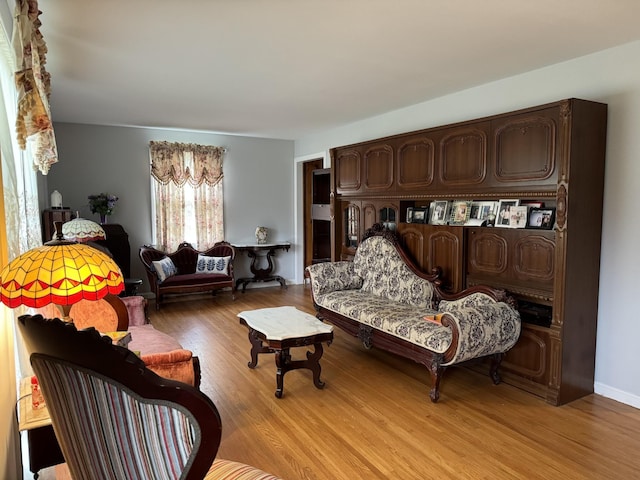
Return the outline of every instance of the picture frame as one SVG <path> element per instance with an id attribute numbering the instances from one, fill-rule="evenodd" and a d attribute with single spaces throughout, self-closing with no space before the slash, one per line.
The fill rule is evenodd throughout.
<path id="1" fill-rule="evenodd" d="M 439 200 L 431 203 L 429 223 L 433 225 L 446 225 L 447 223 L 449 212 L 449 206 L 450 202 L 446 200 Z"/>
<path id="2" fill-rule="evenodd" d="M 408 207 L 406 211 L 406 223 L 413 223 L 413 212 L 414 208 L 412 207 Z"/>
<path id="3" fill-rule="evenodd" d="M 515 207 L 519 205 L 519 199 L 501 199 L 499 201 L 498 208 L 496 213 L 495 226 L 497 227 L 510 228 L 510 211 L 511 207 Z"/>
<path id="4" fill-rule="evenodd" d="M 426 223 L 428 218 L 428 208 L 426 207 L 415 207 L 413 208 L 412 217 L 412 222 L 410 223 Z"/>
<path id="5" fill-rule="evenodd" d="M 452 202 L 449 225 L 464 225 L 469 219 L 471 211 L 471 201 L 457 200 Z"/>
<path id="6" fill-rule="evenodd" d="M 527 205 L 519 205 L 510 207 L 509 212 L 509 228 L 525 228 L 527 225 L 528 214 L 529 208 Z"/>
<path id="7" fill-rule="evenodd" d="M 491 215 L 495 215 L 497 210 L 498 202 L 492 201 L 474 201 L 471 205 L 470 219 L 483 220 L 488 220 Z"/>
<path id="8" fill-rule="evenodd" d="M 527 228 L 542 229 L 548 230 L 552 229 L 555 223 L 555 208 L 549 208 L 532 208 L 529 213 L 529 217 L 527 223 Z"/>

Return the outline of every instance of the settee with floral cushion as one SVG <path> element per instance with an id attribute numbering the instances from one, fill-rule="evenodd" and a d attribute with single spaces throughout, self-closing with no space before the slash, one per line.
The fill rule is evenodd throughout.
<path id="1" fill-rule="evenodd" d="M 481 357 L 491 357 L 490 375 L 495 385 L 500 382 L 498 368 L 504 353 L 514 346 L 519 337 L 521 329 L 520 317 L 511 298 L 502 291 L 485 286 L 477 286 L 453 295 L 441 290 L 438 271 L 432 274 L 421 272 L 407 256 L 400 246 L 399 239 L 393 232 L 376 225 L 366 233 L 352 261 L 320 263 L 307 267 L 307 273 L 310 278 L 312 295 L 318 318 L 331 323 L 362 340 L 366 348 L 376 347 L 413 360 L 427 367 L 431 377 L 430 399 L 434 402 L 438 402 L 440 381 L 446 367 Z"/>
<path id="2" fill-rule="evenodd" d="M 234 299 L 236 290 L 233 273 L 233 261 L 235 257 L 235 248 L 227 242 L 216 242 L 213 247 L 203 251 L 198 251 L 187 242 L 183 242 L 178 247 L 176 251 L 168 253 L 147 245 L 140 247 L 139 256 L 147 274 L 151 290 L 155 295 L 155 305 L 158 310 L 166 294 L 178 294 L 214 292 L 220 289 L 229 288 Z"/>

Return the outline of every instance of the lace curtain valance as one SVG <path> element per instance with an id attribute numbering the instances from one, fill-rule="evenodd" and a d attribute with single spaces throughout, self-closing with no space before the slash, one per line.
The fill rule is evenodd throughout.
<path id="1" fill-rule="evenodd" d="M 47 174 L 51 165 L 58 161 L 58 157 L 49 104 L 50 84 L 50 76 L 45 69 L 47 46 L 39 29 L 41 25 L 37 0 L 16 0 L 13 36 L 12 40 L 18 72 L 14 73 L 18 96 L 16 128 L 17 132 L 17 140 L 20 147 L 25 150 L 28 138 L 34 145 L 33 157 L 34 161 L 34 168 L 39 169 L 43 174 Z"/>
<path id="2" fill-rule="evenodd" d="M 212 186 L 216 185 L 223 178 L 222 163 L 222 156 L 225 150 L 220 147 L 178 143 L 156 142 L 150 142 L 151 174 L 159 182 L 165 185 L 172 182 L 176 185 L 181 186 L 187 183 L 195 187 L 205 184 Z"/>

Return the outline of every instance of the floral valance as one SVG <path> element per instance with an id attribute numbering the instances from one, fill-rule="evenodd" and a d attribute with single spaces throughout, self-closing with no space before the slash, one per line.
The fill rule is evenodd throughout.
<path id="1" fill-rule="evenodd" d="M 50 84 L 50 77 L 45 68 L 47 48 L 42 35 L 39 29 L 41 25 L 37 0 L 16 0 L 13 37 L 12 41 L 16 58 L 17 71 L 15 77 L 18 94 L 17 117 L 16 123 L 17 139 L 20 148 L 25 149 L 28 137 L 34 144 L 34 168 L 39 169 L 43 174 L 47 174 L 51 165 L 58 161 L 58 157 L 49 104 Z"/>
<path id="2" fill-rule="evenodd" d="M 162 184 L 174 183 L 180 187 L 187 182 L 194 186 L 199 186 L 203 183 L 214 186 L 223 178 L 222 163 L 222 156 L 225 150 L 221 147 L 192 144 L 161 142 L 150 142 L 151 174 L 156 180 Z"/>

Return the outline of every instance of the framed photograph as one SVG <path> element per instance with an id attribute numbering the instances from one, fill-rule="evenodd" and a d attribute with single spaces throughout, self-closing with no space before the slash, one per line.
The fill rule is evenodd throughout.
<path id="1" fill-rule="evenodd" d="M 449 208 L 449 201 L 435 201 L 431 203 L 431 212 L 429 220 L 429 223 L 435 225 L 443 225 L 447 224 Z"/>
<path id="2" fill-rule="evenodd" d="M 406 211 L 406 223 L 413 223 L 413 212 L 414 208 L 412 207 L 408 207 Z"/>
<path id="3" fill-rule="evenodd" d="M 529 218 L 527 223 L 527 227 L 530 228 L 546 229 L 549 230 L 553 228 L 555 220 L 555 208 L 532 208 L 529 213 Z"/>
<path id="4" fill-rule="evenodd" d="M 509 214 L 510 212 L 509 223 L 509 228 L 525 228 L 527 224 L 527 219 L 529 207 L 525 205 L 516 206 L 510 207 Z"/>
<path id="5" fill-rule="evenodd" d="M 470 219 L 487 220 L 491 215 L 495 215 L 497 210 L 498 202 L 490 201 L 484 201 L 482 202 L 472 202 L 471 207 L 470 215 Z"/>
<path id="6" fill-rule="evenodd" d="M 457 200 L 453 202 L 451 209 L 450 221 L 449 224 L 452 225 L 464 225 L 468 221 L 471 211 L 471 202 L 467 201 Z"/>
<path id="7" fill-rule="evenodd" d="M 427 215 L 428 209 L 427 207 L 414 207 L 413 210 L 412 219 L 412 223 L 426 223 L 427 219 Z"/>
<path id="8" fill-rule="evenodd" d="M 498 210 L 496 215 L 495 226 L 498 227 L 503 227 L 510 228 L 510 211 L 511 207 L 515 207 L 519 205 L 519 200 L 515 199 L 505 199 L 499 201 Z"/>

